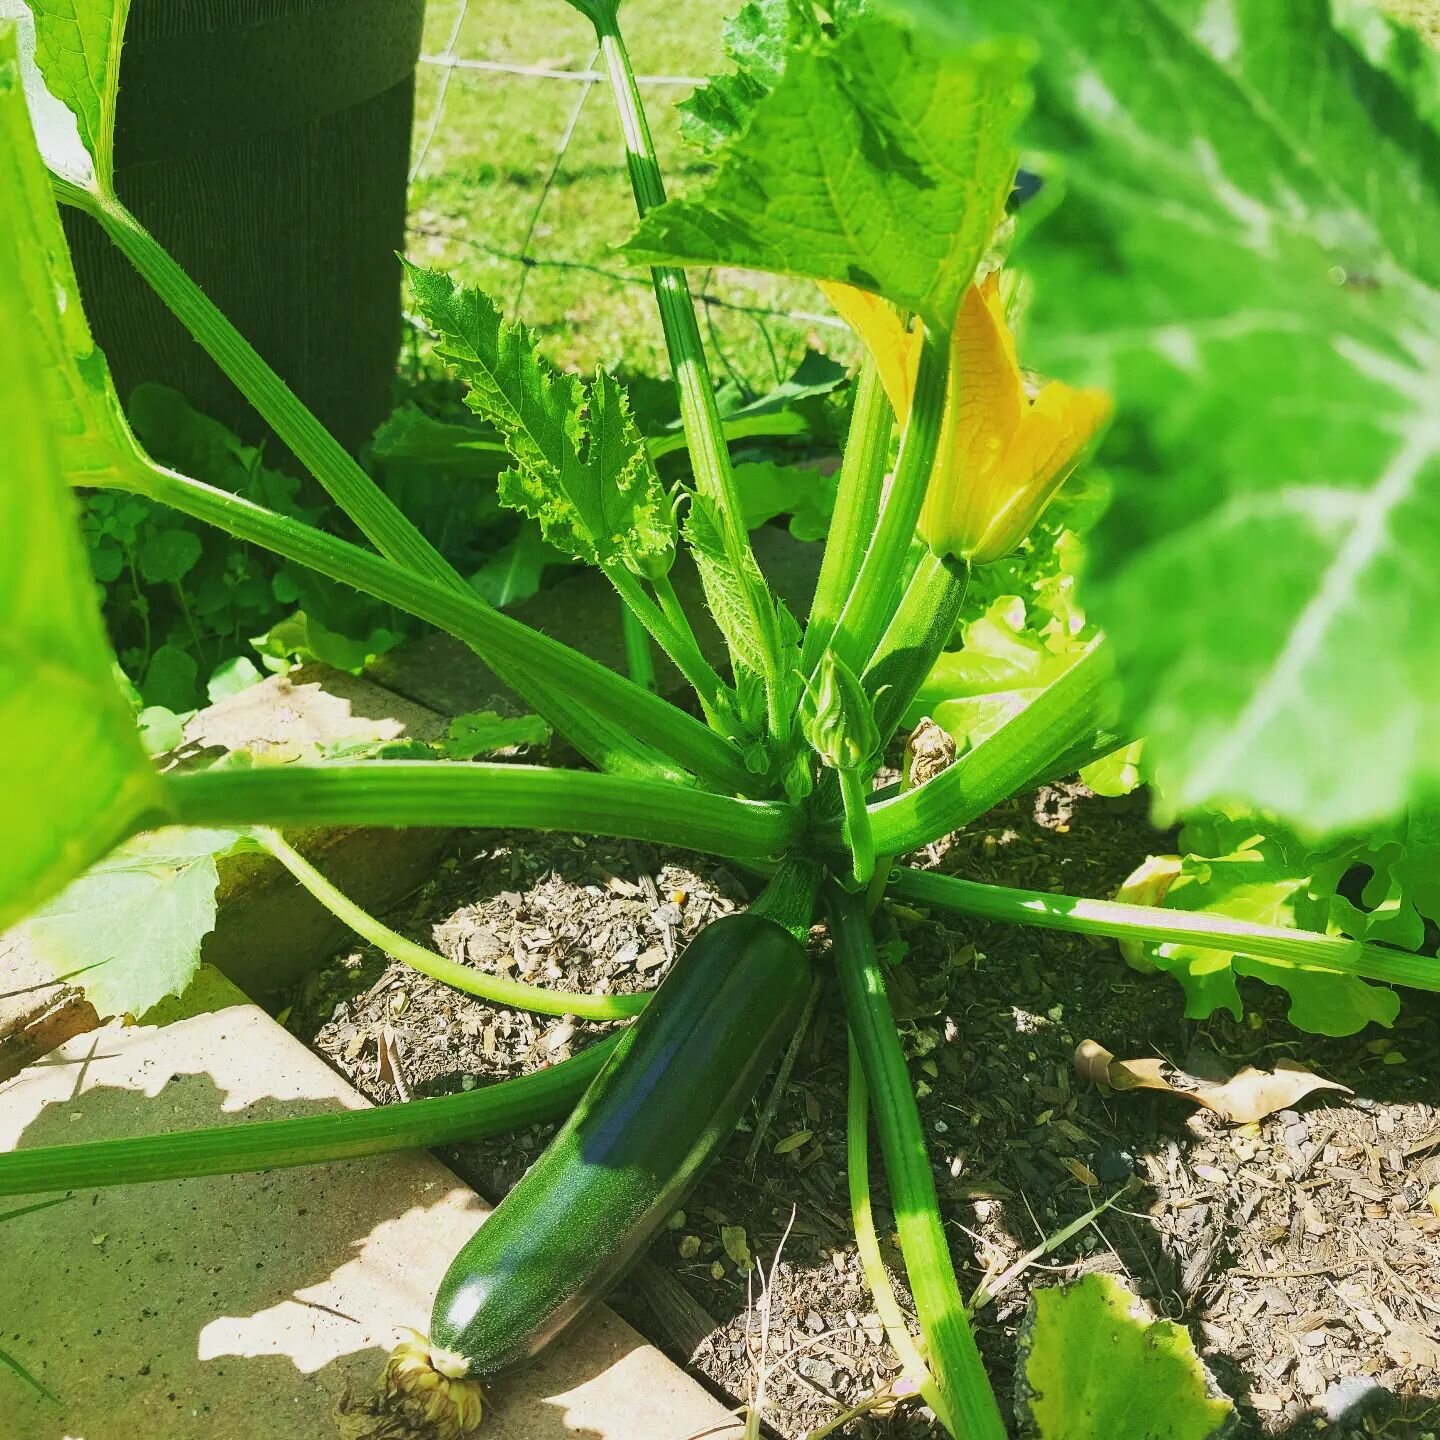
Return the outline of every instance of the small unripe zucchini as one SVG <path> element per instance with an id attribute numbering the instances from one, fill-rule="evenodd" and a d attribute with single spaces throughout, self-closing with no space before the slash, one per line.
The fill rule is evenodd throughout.
<path id="1" fill-rule="evenodd" d="M 459 1253 L 442 1282 L 432 1314 L 431 1344 L 464 1357 L 470 1377 L 485 1378 L 540 1350 L 592 1301 L 602 1296 L 662 1225 L 735 1126 L 764 1074 L 793 1031 L 809 991 L 811 972 L 805 949 L 787 929 L 763 916 L 740 914 L 714 920 L 690 943 L 546 1150 Z"/>

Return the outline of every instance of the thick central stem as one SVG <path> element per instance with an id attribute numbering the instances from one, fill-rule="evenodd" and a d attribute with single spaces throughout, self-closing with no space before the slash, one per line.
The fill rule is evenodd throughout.
<path id="1" fill-rule="evenodd" d="M 831 650 L 857 674 L 863 674 L 899 602 L 907 558 L 939 448 L 944 419 L 949 360 L 949 337 L 927 329 L 923 340 L 913 402 L 892 481 L 879 520 L 831 640 Z"/>
<path id="2" fill-rule="evenodd" d="M 778 746 L 786 744 L 794 718 L 782 704 L 783 692 L 778 621 L 765 586 L 755 583 L 754 563 L 737 488 L 688 283 L 683 270 L 673 267 L 652 267 L 652 278 L 679 400 L 682 421 L 697 487 L 716 508 L 727 561 L 734 572 L 765 666 L 769 729 Z M 642 215 L 665 201 L 664 187 L 646 117 L 626 48 L 613 17 L 597 22 L 597 34 L 607 66 L 624 141 L 627 167 L 638 212 Z"/>

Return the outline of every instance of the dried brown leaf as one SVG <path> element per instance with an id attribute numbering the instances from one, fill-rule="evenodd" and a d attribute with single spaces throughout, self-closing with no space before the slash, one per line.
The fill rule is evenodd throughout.
<path id="1" fill-rule="evenodd" d="M 1079 1077 L 1117 1090 L 1152 1089 L 1180 1095 L 1215 1113 L 1232 1124 L 1247 1124 L 1289 1107 L 1313 1092 L 1327 1089 L 1352 1094 L 1348 1087 L 1324 1079 L 1292 1062 L 1281 1060 L 1273 1072 L 1246 1067 L 1221 1083 L 1187 1073 L 1156 1057 L 1120 1061 L 1095 1041 L 1085 1040 L 1076 1048 L 1075 1067 Z"/>

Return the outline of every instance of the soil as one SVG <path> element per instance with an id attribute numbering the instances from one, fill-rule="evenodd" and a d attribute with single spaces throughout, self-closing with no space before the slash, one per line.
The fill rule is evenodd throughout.
<path id="1" fill-rule="evenodd" d="M 1396 1029 L 1337 1039 L 1308 1036 L 1286 1024 L 1284 994 L 1245 980 L 1246 1020 L 1186 1021 L 1178 986 L 1128 969 L 1111 943 L 982 923 L 887 902 L 881 912 L 889 974 L 963 1288 L 967 1293 L 1121 1190 L 1113 1206 L 1007 1281 L 974 1317 L 989 1371 L 1006 1403 L 1018 1329 L 1030 1290 L 1097 1269 L 1118 1273 L 1162 1315 L 1186 1323 L 1222 1388 L 1237 1401 L 1241 1436 L 1420 1438 L 1440 1434 L 1440 1221 L 1429 1198 L 1440 1181 L 1440 998 L 1408 992 Z M 751 1401 L 760 1364 L 767 1370 L 763 1419 L 774 1434 L 795 1440 L 886 1388 L 897 1377 L 851 1241 L 845 1161 L 845 1033 L 837 993 L 827 985 L 764 1135 L 753 1133 L 767 1094 L 612 1304 L 735 1406 Z M 756 882 L 712 859 L 619 842 L 473 831 L 459 836 L 436 877 L 390 925 L 458 960 L 540 982 L 612 993 L 653 987 L 680 946 L 712 917 L 743 905 Z M 553 1062 L 591 1042 L 605 1027 L 501 1010 L 444 988 L 362 947 L 306 979 L 288 1022 L 374 1101 L 486 1084 Z M 1104 897 L 1144 858 L 1171 843 L 1146 823 L 1143 799 L 1099 800 L 1079 786 L 1055 786 L 1010 804 L 913 860 L 967 877 Z M 1174 1095 L 1101 1091 L 1074 1078 L 1073 1050 L 1089 1037 L 1123 1058 L 1156 1056 L 1197 1069 L 1298 1061 L 1356 1093 L 1319 1093 L 1257 1124 L 1233 1128 Z M 484 1195 L 498 1200 L 541 1150 L 552 1128 L 446 1150 L 443 1157 Z M 904 1440 L 936 1432 L 913 1400 L 850 1421 L 838 1434 Z M 878 1227 L 897 1294 L 908 1304 L 877 1152 L 870 1163 Z M 761 1287 L 728 1227 L 742 1227 L 748 1251 L 768 1272 L 784 1237 L 771 1298 L 767 1350 L 761 1356 Z"/>

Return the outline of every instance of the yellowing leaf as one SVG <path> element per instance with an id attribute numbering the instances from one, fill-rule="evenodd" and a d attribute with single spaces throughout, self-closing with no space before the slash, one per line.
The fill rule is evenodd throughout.
<path id="1" fill-rule="evenodd" d="M 1127 877 L 1115 894 L 1115 900 L 1122 903 L 1160 907 L 1173 881 L 1182 873 L 1182 861 L 1178 855 L 1151 855 Z M 1118 939 L 1117 944 L 1123 957 L 1131 968 L 1144 973 L 1154 973 L 1157 968 L 1149 956 L 1145 942 L 1132 939 Z"/>
<path id="2" fill-rule="evenodd" d="M 746 1232 L 743 1226 L 726 1225 L 721 1227 L 721 1241 L 726 1254 L 741 1271 L 749 1271 L 753 1266 L 753 1259 L 748 1244 Z"/>
<path id="3" fill-rule="evenodd" d="M 1034 1290 L 1020 1336 L 1016 1393 L 1018 1431 L 1023 1440 L 1217 1440 L 1230 1429 L 1234 1407 L 1214 1384 L 1184 1327 L 1156 1318 L 1115 1276 L 1093 1273 L 1066 1286 Z"/>
<path id="4" fill-rule="evenodd" d="M 1297 1064 L 1281 1060 L 1273 1072 L 1246 1066 L 1223 1084 L 1194 1076 L 1158 1058 L 1117 1061 L 1107 1049 L 1090 1039 L 1077 1046 L 1075 1065 L 1081 1077 L 1117 1090 L 1154 1089 L 1178 1095 L 1218 1114 L 1232 1124 L 1244 1125 L 1290 1107 L 1307 1095 L 1324 1089 L 1352 1095 L 1350 1088 L 1317 1076 Z"/>

